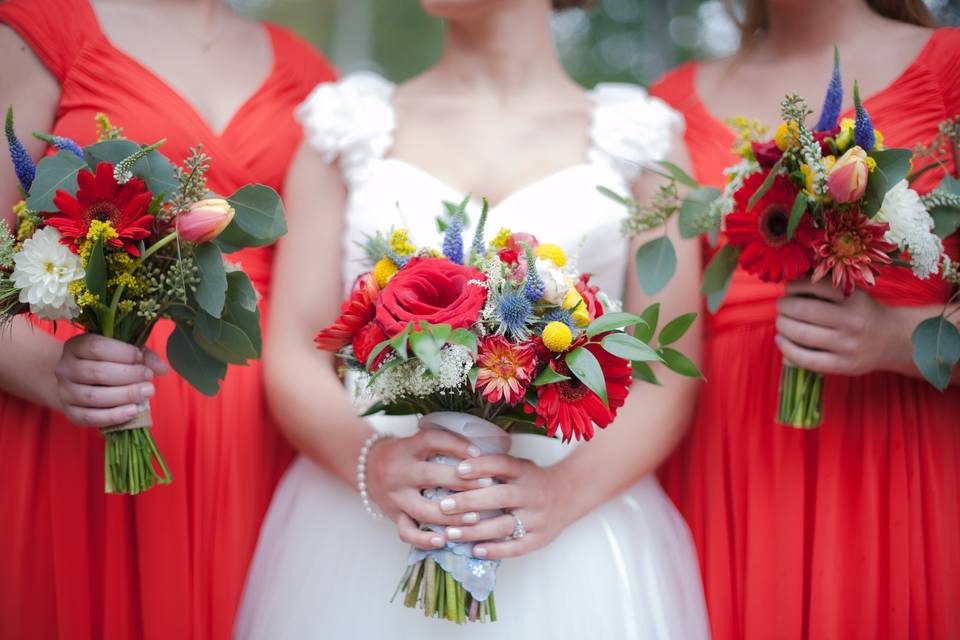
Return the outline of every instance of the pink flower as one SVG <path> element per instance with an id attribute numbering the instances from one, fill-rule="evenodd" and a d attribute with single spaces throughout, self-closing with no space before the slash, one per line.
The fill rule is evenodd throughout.
<path id="1" fill-rule="evenodd" d="M 828 194 L 838 203 L 848 203 L 860 200 L 865 192 L 869 175 L 866 152 L 860 146 L 854 146 L 847 151 L 831 168 L 827 178 Z"/>
<path id="2" fill-rule="evenodd" d="M 234 210 L 226 200 L 214 198 L 199 201 L 191 205 L 188 210 L 180 215 L 177 222 L 177 227 L 180 237 L 186 241 L 199 244 L 211 241 L 221 234 L 231 222 L 235 214 Z"/>
<path id="3" fill-rule="evenodd" d="M 488 402 L 496 403 L 502 401 L 512 406 L 522 400 L 529 384 L 532 380 L 536 365 L 535 349 L 529 343 L 513 344 L 501 336 L 490 336 L 480 340 L 477 364 L 479 370 L 475 387 Z"/>
<path id="4" fill-rule="evenodd" d="M 886 223 L 872 223 L 857 208 L 842 213 L 827 212 L 824 229 L 818 232 L 813 244 L 817 262 L 812 278 L 814 283 L 831 273 L 833 286 L 842 290 L 845 295 L 850 295 L 856 286 L 865 287 L 874 285 L 879 266 L 890 264 L 892 260 L 888 254 L 896 250 L 897 246 L 884 240 L 884 236 L 889 227 Z"/>

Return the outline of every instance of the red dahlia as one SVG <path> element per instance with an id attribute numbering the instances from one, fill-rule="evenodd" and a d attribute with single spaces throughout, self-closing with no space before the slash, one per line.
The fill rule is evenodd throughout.
<path id="1" fill-rule="evenodd" d="M 108 244 L 125 250 L 135 257 L 140 255 L 136 242 L 150 237 L 154 217 L 147 212 L 153 197 L 139 178 L 133 178 L 121 186 L 115 179 L 113 165 L 106 163 L 98 163 L 95 174 L 87 170 L 81 170 L 77 176 L 78 189 L 75 197 L 59 189 L 52 200 L 59 211 L 46 215 L 45 222 L 59 231 L 63 237 L 62 241 L 76 252 L 80 241 L 86 237 L 92 221 L 109 222 L 118 236 L 109 240 Z"/>
<path id="2" fill-rule="evenodd" d="M 374 348 L 388 338 L 375 322 L 371 322 L 357 331 L 352 340 L 354 355 L 363 365 L 366 365 Z M 370 371 L 375 371 L 387 356 L 391 349 L 388 348 L 381 351 L 376 360 L 370 367 Z"/>
<path id="3" fill-rule="evenodd" d="M 375 311 L 375 303 L 380 293 L 380 288 L 372 274 L 368 273 L 359 277 L 350 296 L 341 306 L 341 314 L 333 324 L 323 329 L 316 337 L 315 341 L 319 349 L 327 351 L 336 351 L 353 340 L 358 331 L 374 319 Z"/>
<path id="4" fill-rule="evenodd" d="M 897 249 L 896 245 L 885 241 L 884 236 L 889 226 L 885 223 L 872 223 L 856 208 L 843 213 L 832 213 L 825 216 L 824 230 L 818 232 L 813 244 L 818 260 L 812 279 L 814 283 L 832 272 L 833 287 L 841 288 L 845 295 L 850 295 L 855 286 L 874 286 L 878 266 L 892 263 L 889 253 Z"/>
<path id="5" fill-rule="evenodd" d="M 529 384 L 532 380 L 536 365 L 535 351 L 533 345 L 528 343 L 516 344 L 511 343 L 501 336 L 491 336 L 480 340 L 477 363 L 478 369 L 476 388 L 487 401 L 494 403 L 503 401 L 510 405 L 516 404 L 523 398 Z"/>
<path id="6" fill-rule="evenodd" d="M 797 187 L 788 179 L 782 176 L 776 177 L 771 187 L 756 203 L 752 209 L 748 209 L 749 201 L 768 175 L 764 172 L 751 175 L 734 195 L 734 211 L 725 218 L 726 232 L 730 244 L 741 248 L 740 263 L 746 271 L 765 281 L 796 280 L 810 269 L 813 259 L 813 228 L 807 214 L 802 217 L 792 239 L 788 239 L 787 231 L 791 209 L 798 192 Z"/>
<path id="7" fill-rule="evenodd" d="M 595 425 L 603 429 L 613 420 L 618 409 L 624 404 L 632 378 L 632 367 L 628 361 L 610 354 L 597 344 L 589 344 L 585 346 L 599 361 L 605 378 L 609 407 L 605 406 L 600 397 L 572 376 L 563 364 L 552 365 L 557 372 L 569 376 L 570 380 L 538 386 L 538 402 L 535 410 L 537 415 L 536 423 L 546 428 L 548 435 L 554 436 L 559 428 L 565 443 L 574 438 L 589 441 L 593 436 Z"/>

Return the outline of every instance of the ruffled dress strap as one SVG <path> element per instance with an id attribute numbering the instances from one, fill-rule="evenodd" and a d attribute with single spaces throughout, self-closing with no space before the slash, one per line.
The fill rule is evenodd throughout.
<path id="1" fill-rule="evenodd" d="M 337 162 L 349 187 L 366 178 L 373 162 L 383 158 L 393 145 L 396 120 L 391 100 L 396 86 L 379 75 L 367 72 L 349 74 L 338 82 L 319 84 L 298 108 L 296 113 L 304 128 L 305 139 L 329 163 Z"/>
<path id="2" fill-rule="evenodd" d="M 14 30 L 31 48 L 41 61 L 62 84 L 80 52 L 92 38 L 102 37 L 100 26 L 92 6 L 88 0 L 7 0 L 0 3 L 0 22 Z"/>
<path id="3" fill-rule="evenodd" d="M 632 183 L 639 175 L 644 167 L 654 162 L 665 159 L 675 140 L 682 136 L 684 124 L 681 116 L 660 99 L 652 97 L 640 86 L 622 83 L 603 83 L 596 86 L 591 93 L 595 105 L 590 134 L 591 146 L 588 157 L 590 162 L 610 169 L 618 174 L 628 183 Z"/>

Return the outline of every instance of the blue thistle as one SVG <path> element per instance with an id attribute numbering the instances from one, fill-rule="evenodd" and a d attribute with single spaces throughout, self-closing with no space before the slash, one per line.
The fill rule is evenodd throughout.
<path id="1" fill-rule="evenodd" d="M 392 249 L 387 249 L 385 256 L 390 259 L 398 268 L 402 268 L 406 266 L 410 258 L 406 256 L 401 256 Z"/>
<path id="2" fill-rule="evenodd" d="M 486 256 L 486 245 L 484 239 L 484 232 L 489 210 L 488 200 L 484 197 L 482 201 L 483 205 L 481 215 L 476 228 L 471 248 L 471 253 L 472 257 L 480 256 L 482 257 Z"/>
<path id="3" fill-rule="evenodd" d="M 854 90 L 854 102 L 856 109 L 856 115 L 854 131 L 854 143 L 865 151 L 869 152 L 875 147 L 876 143 L 874 128 L 869 115 L 863 106 L 860 97 L 857 83 L 855 81 Z"/>
<path id="4" fill-rule="evenodd" d="M 831 131 L 836 128 L 841 113 L 843 98 L 843 88 L 841 78 L 839 52 L 835 45 L 834 54 L 834 65 L 832 75 L 824 101 L 820 118 L 814 130 L 817 131 Z"/>
<path id="5" fill-rule="evenodd" d="M 18 180 L 24 192 L 29 192 L 36 175 L 36 167 L 31 157 L 20 140 L 16 137 L 13 126 L 13 110 L 12 105 L 8 107 L 6 115 L 5 132 L 11 158 Z"/>
<path id="6" fill-rule="evenodd" d="M 463 231 L 464 226 L 463 215 L 461 211 L 457 211 L 451 216 L 451 220 L 444 233 L 442 251 L 445 257 L 452 262 L 458 264 L 463 264 L 464 260 L 464 254 Z"/>
<path id="7" fill-rule="evenodd" d="M 532 305 L 526 296 L 514 291 L 507 291 L 502 294 L 497 304 L 497 315 L 503 331 L 508 332 L 516 337 L 524 337 L 527 333 L 527 324 L 532 313 Z"/>
<path id="8" fill-rule="evenodd" d="M 545 284 L 538 272 L 536 266 L 536 259 L 532 249 L 528 243 L 521 243 L 525 250 L 527 263 L 527 275 L 524 287 L 524 294 L 531 303 L 536 303 L 542 298 L 545 288 Z"/>
<path id="9" fill-rule="evenodd" d="M 84 154 L 82 149 L 74 140 L 61 136 L 50 135 L 34 131 L 33 136 L 38 139 L 43 141 L 57 149 L 63 151 L 67 151 L 71 152 L 81 159 L 84 159 Z"/>
<path id="10" fill-rule="evenodd" d="M 556 322 L 560 322 L 568 326 L 573 331 L 575 327 L 572 315 L 569 311 L 562 309 L 554 309 L 545 314 L 542 319 L 545 324 L 556 321 Z"/>

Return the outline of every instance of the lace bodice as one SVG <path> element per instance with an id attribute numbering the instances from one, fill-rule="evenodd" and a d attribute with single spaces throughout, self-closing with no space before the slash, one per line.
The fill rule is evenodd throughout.
<path id="1" fill-rule="evenodd" d="M 649 97 L 641 87 L 624 84 L 601 84 L 590 92 L 594 107 L 590 131 L 590 149 L 584 161 L 546 176 L 518 190 L 491 209 L 488 226 L 491 234 L 502 226 L 534 234 L 542 242 L 556 243 L 577 260 L 579 271 L 594 274 L 594 282 L 614 297 L 622 296 L 627 263 L 627 242 L 620 234 L 620 222 L 625 212 L 622 206 L 601 195 L 596 188 L 601 185 L 625 194 L 645 165 L 664 158 L 682 126 L 682 119 L 661 100 Z M 329 162 L 338 162 L 349 190 L 343 244 L 343 275 L 345 288 L 365 270 L 363 249 L 357 245 L 368 235 L 398 227 L 408 228 L 415 243 L 433 245 L 440 241 L 435 218 L 443 212 L 442 200 L 459 202 L 465 195 L 419 167 L 388 155 L 393 143 L 396 120 L 391 101 L 396 86 L 376 74 L 359 72 L 336 83 L 320 84 L 297 110 L 309 142 Z M 479 218 L 480 202 L 471 200 L 467 212 L 472 223 Z"/>

